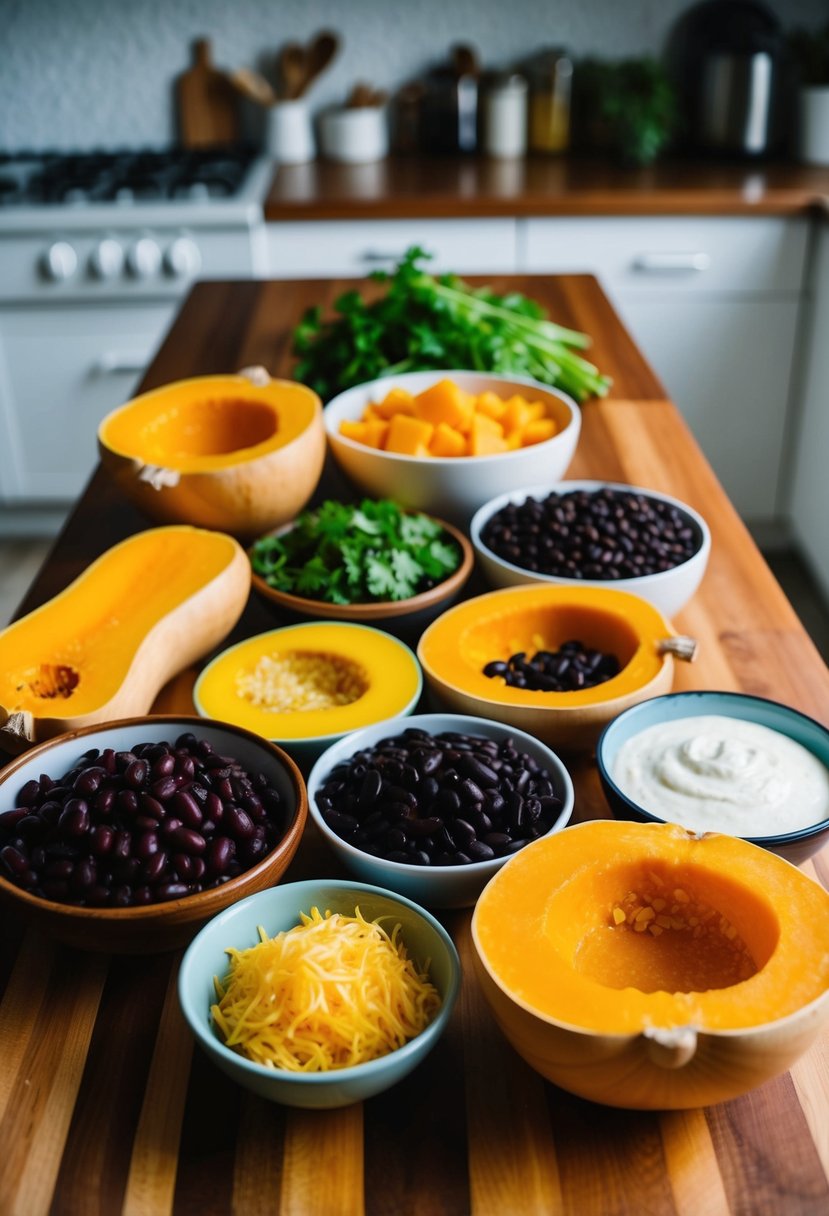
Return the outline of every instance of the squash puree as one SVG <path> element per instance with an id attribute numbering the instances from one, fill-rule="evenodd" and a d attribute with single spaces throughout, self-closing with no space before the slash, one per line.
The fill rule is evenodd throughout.
<path id="1" fill-rule="evenodd" d="M 145 394 L 115 411 L 104 420 L 98 433 L 101 440 L 110 450 L 144 464 L 188 473 L 209 471 L 226 467 L 230 456 L 234 462 L 251 461 L 296 439 L 314 420 L 318 398 L 302 385 L 280 383 L 257 387 L 242 377 L 211 378 L 210 396 L 198 382 L 182 381 Z"/>
<path id="2" fill-rule="evenodd" d="M 200 714 L 239 725 L 272 740 L 308 739 L 342 734 L 405 712 L 421 692 L 421 671 L 411 651 L 394 637 L 367 626 L 336 622 L 321 622 L 282 628 L 250 638 L 223 652 L 202 671 L 194 690 L 194 700 Z M 262 689 L 261 675 L 271 675 L 284 691 L 304 669 L 307 673 L 308 697 L 303 705 L 295 697 L 293 708 L 281 709 L 278 695 L 270 699 L 250 695 L 252 689 Z M 341 703 L 309 708 L 315 699 L 320 701 L 320 689 L 333 689 L 340 683 L 347 694 Z"/>
<path id="3" fill-rule="evenodd" d="M 619 590 L 588 587 L 520 586 L 487 593 L 449 609 L 428 627 L 420 641 L 418 653 L 425 668 L 455 689 L 491 703 L 519 706 L 573 707 L 592 704 L 626 694 L 646 685 L 659 674 L 666 659 L 656 649 L 656 642 L 671 635 L 671 629 L 656 608 L 640 598 Z M 567 692 L 541 692 L 514 687 L 483 675 L 483 667 L 492 660 L 505 660 L 521 650 L 531 654 L 541 649 L 556 650 L 568 639 L 578 639 L 587 646 L 615 655 L 621 667 L 619 674 L 597 687 Z"/>
<path id="4" fill-rule="evenodd" d="M 229 536 L 184 526 L 173 526 L 140 532 L 103 553 L 68 589 L 0 633 L 0 705 L 10 712 L 26 711 L 40 717 L 48 711 L 73 717 L 89 712 L 110 701 L 122 684 L 138 647 L 155 625 L 223 572 L 234 559 L 238 547 Z"/>
<path id="5" fill-rule="evenodd" d="M 497 874 L 481 895 L 473 919 L 473 933 L 482 961 L 498 985 L 516 1002 L 543 1017 L 577 1028 L 607 1033 L 636 1033 L 648 1027 L 668 1028 L 689 1025 L 706 1030 L 742 1029 L 778 1020 L 820 997 L 829 985 L 829 894 L 795 867 L 763 849 L 726 835 L 696 836 L 675 825 L 595 821 L 571 827 L 525 848 Z"/>

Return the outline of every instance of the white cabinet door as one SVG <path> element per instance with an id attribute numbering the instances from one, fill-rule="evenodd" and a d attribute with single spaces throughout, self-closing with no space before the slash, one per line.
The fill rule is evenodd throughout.
<path id="1" fill-rule="evenodd" d="M 793 530 L 825 594 L 829 599 L 829 225 L 825 221 L 819 230 L 812 288 L 812 305 L 807 328 L 807 340 L 804 351 L 805 366 L 801 407 L 790 489 L 790 511 Z"/>
<path id="2" fill-rule="evenodd" d="M 800 292 L 802 282 L 809 221 L 770 217 L 682 217 L 580 218 L 530 218 L 520 232 L 521 269 L 531 273 L 547 271 L 594 272 L 610 292 L 656 291 L 702 294 L 748 292 Z"/>
<path id="3" fill-rule="evenodd" d="M 683 415 L 741 516 L 756 521 L 772 520 L 781 514 L 782 457 L 791 415 L 789 393 L 798 314 L 797 301 L 768 298 L 649 296 L 624 294 L 614 299 L 623 319 Z"/>
<path id="4" fill-rule="evenodd" d="M 588 271 L 596 274 L 642 350 L 682 412 L 740 514 L 756 522 L 775 520 L 782 512 L 781 477 L 790 416 L 791 378 L 807 248 L 808 222 L 801 217 L 665 217 L 529 219 L 519 230 L 520 267 L 526 271 Z"/>
<path id="5" fill-rule="evenodd" d="M 97 461 L 96 435 L 99 422 L 107 412 L 128 400 L 167 327 L 174 305 L 85 306 L 79 303 L 70 308 L 0 309 L 0 503 L 68 503 L 80 493 Z"/>
<path id="6" fill-rule="evenodd" d="M 402 220 L 306 221 L 271 223 L 267 225 L 269 272 L 272 278 L 311 278 L 362 277 L 377 269 L 391 269 L 411 245 L 419 245 L 433 256 L 427 265 L 430 271 L 465 274 L 510 273 L 517 269 L 516 222 L 512 218 L 427 220 L 413 218 Z"/>

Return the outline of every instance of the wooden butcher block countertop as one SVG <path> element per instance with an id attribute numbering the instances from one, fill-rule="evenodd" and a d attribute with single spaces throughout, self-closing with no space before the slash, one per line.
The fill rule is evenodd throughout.
<path id="1" fill-rule="evenodd" d="M 194 1047 L 175 1000 L 178 954 L 144 958 L 85 955 L 48 942 L 4 914 L 0 939 L 0 1211 L 21 1216 L 41 1213 L 149 1216 L 223 1214 L 519 1216 L 542 1214 L 662 1216 L 796 1216 L 829 1212 L 829 1042 L 825 1038 L 789 1072 L 740 1099 L 709 1109 L 670 1113 L 629 1112 L 591 1105 L 541 1080 L 508 1046 L 488 1013 L 470 966 L 469 911 L 440 914 L 460 948 L 464 975 L 461 995 L 447 1034 L 424 1064 L 398 1086 L 366 1103 L 337 1111 L 299 1111 L 267 1103 L 235 1086 Z M 591 276 L 490 279 L 497 291 L 515 287 L 543 301 L 556 321 L 592 334 L 594 361 L 615 379 L 611 396 L 585 405 L 582 435 L 570 475 L 624 481 L 672 493 L 703 512 L 714 536 L 710 566 L 700 591 L 674 623 L 700 641 L 699 660 L 680 669 L 677 687 L 733 689 L 781 700 L 829 722 L 829 674 L 674 407 Z M 263 364 L 275 375 L 290 372 L 290 329 L 309 303 L 329 304 L 345 284 L 317 283 L 211 283 L 196 286 L 143 382 L 145 390 L 179 378 Z M 28 610 L 60 590 L 103 550 L 148 523 L 119 498 L 99 468 L 20 609 Z M 608 815 L 592 761 L 575 764 L 576 820 Z M 310 827 L 287 879 L 337 872 L 323 844 Z M 269 606 L 252 596 L 234 638 L 280 624 Z M 158 703 L 191 709 L 178 685 Z M 806 868 L 829 885 L 829 856 Z M 346 487 L 329 468 L 322 489 L 340 494 Z"/>
<path id="2" fill-rule="evenodd" d="M 305 165 L 277 167 L 265 204 L 267 221 L 522 216 L 798 215 L 829 206 L 829 168 L 788 163 L 669 160 L 644 168 L 622 166 L 608 159 L 531 156 L 525 159 L 502 160 L 480 157 L 414 155 L 393 157 L 371 164 L 347 165 L 318 160 Z"/>

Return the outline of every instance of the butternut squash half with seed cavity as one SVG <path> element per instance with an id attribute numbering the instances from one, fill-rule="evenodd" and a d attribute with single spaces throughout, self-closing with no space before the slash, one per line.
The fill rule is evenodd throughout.
<path id="1" fill-rule="evenodd" d="M 60 594 L 0 632 L 0 743 L 14 751 L 14 735 L 22 745 L 99 722 L 147 714 L 163 684 L 222 642 L 241 615 L 250 591 L 250 565 L 242 547 L 229 535 L 185 526 L 168 526 L 136 534 L 105 552 Z"/>
<path id="2" fill-rule="evenodd" d="M 240 375 L 199 377 L 174 383 L 141 395 L 109 414 L 99 426 L 98 443 L 102 463 L 113 475 L 122 492 L 151 518 L 162 523 L 186 523 L 224 531 L 250 540 L 296 517 L 311 497 L 321 476 L 326 444 L 321 401 L 311 389 L 297 383 L 270 379 L 261 368 Z"/>
<path id="3" fill-rule="evenodd" d="M 786 860 L 738 838 L 709 833 L 699 836 L 675 825 L 593 821 L 574 826 L 527 846 L 493 878 L 481 895 L 472 920 L 475 966 L 487 1000 L 502 1030 L 521 1056 L 542 1075 L 568 1091 L 611 1106 L 645 1109 L 687 1109 L 729 1100 L 787 1070 L 829 1022 L 829 893 Z"/>

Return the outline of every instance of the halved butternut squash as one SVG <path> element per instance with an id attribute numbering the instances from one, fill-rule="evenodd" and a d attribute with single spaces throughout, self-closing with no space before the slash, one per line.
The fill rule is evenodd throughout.
<path id="1" fill-rule="evenodd" d="M 107 550 L 60 594 L 0 632 L 0 727 L 24 740 L 37 741 L 70 730 L 114 719 L 146 714 L 163 684 L 215 647 L 235 625 L 247 601 L 251 577 L 249 561 L 240 545 L 228 535 L 184 526 L 171 526 L 141 532 Z"/>
<path id="2" fill-rule="evenodd" d="M 165 523 L 188 523 L 251 539 L 294 518 L 308 502 L 320 479 L 325 451 L 325 437 L 320 398 L 304 385 L 257 375 L 249 375 L 200 377 L 173 383 L 140 396 L 106 416 L 98 431 L 99 455 L 125 495 L 152 519 Z"/>
<path id="3" fill-rule="evenodd" d="M 541 1074 L 571 1092 L 608 1105 L 647 1109 L 673 1109 L 706 1105 L 733 1098 L 784 1070 L 803 1052 L 829 1018 L 829 893 L 791 864 L 745 840 L 717 834 L 697 835 L 675 825 L 593 821 L 564 829 L 525 848 L 494 877 L 480 897 L 472 922 L 476 969 L 494 1015 L 515 1048 Z"/>

